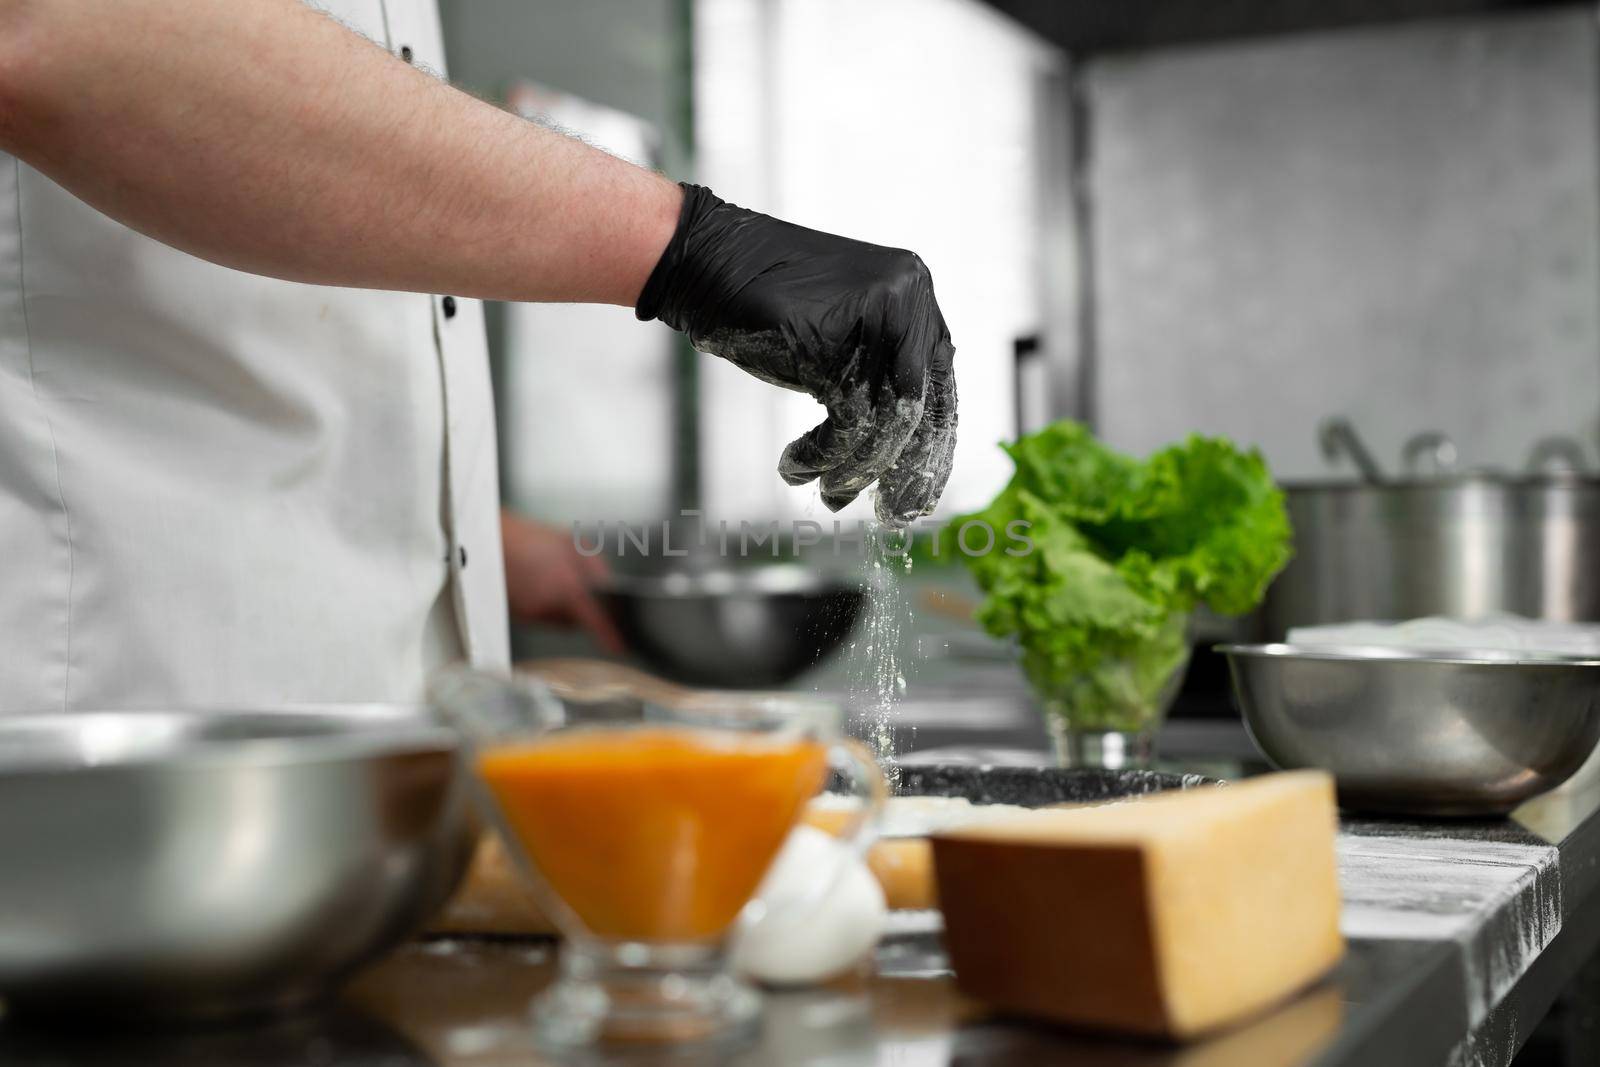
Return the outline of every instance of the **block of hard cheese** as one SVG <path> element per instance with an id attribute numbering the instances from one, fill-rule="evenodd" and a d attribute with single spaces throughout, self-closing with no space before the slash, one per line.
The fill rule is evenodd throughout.
<path id="1" fill-rule="evenodd" d="M 1332 779 L 1322 772 L 1300 771 L 1092 806 L 1070 807 L 934 835 L 935 875 L 949 954 L 961 991 L 1004 1011 L 1091 1027 L 1183 1039 L 1242 1019 L 1312 983 L 1343 955 L 1334 842 L 1337 820 Z"/>

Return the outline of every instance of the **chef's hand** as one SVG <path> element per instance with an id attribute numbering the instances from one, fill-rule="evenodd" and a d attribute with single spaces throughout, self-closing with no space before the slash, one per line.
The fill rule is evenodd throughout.
<path id="1" fill-rule="evenodd" d="M 826 420 L 785 448 L 778 472 L 793 486 L 821 477 L 822 500 L 831 510 L 840 510 L 876 479 L 878 518 L 899 526 L 933 510 L 949 476 L 956 429 L 956 393 L 952 369 L 953 345 L 935 298 L 930 273 L 915 254 L 810 230 L 726 203 L 704 188 L 687 184 L 678 227 L 640 295 L 635 311 L 640 319 L 658 319 L 687 334 L 696 348 L 725 358 L 764 381 L 809 393 L 827 408 Z"/>
<path id="2" fill-rule="evenodd" d="M 501 525 L 509 608 L 513 621 L 575 625 L 587 631 L 606 651 L 621 654 L 625 649 L 620 635 L 591 589 L 609 575 L 609 568 L 600 556 L 587 557 L 578 553 L 569 532 L 502 512 Z"/>

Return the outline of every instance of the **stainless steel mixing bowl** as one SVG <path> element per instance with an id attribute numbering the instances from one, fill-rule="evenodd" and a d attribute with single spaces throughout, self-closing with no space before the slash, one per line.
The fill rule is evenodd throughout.
<path id="1" fill-rule="evenodd" d="M 1280 768 L 1319 767 L 1334 773 L 1342 806 L 1365 811 L 1455 816 L 1504 814 L 1525 800 L 1556 787 L 1578 770 L 1600 741 L 1600 662 L 1570 658 L 1484 653 L 1433 653 L 1392 649 L 1337 649 L 1276 645 L 1220 646 L 1229 659 L 1236 692 L 1251 736 L 1266 758 Z"/>
<path id="2" fill-rule="evenodd" d="M 271 712 L 129 712 L 0 717 L 0 995 L 18 1015 L 86 1012 L 163 1017 L 217 1017 L 293 1006 L 329 991 L 344 975 L 405 939 L 446 899 L 463 873 L 475 837 L 454 735 L 406 708 L 367 706 Z"/>
<path id="3" fill-rule="evenodd" d="M 676 682 L 711 687 L 748 689 L 778 685 L 791 680 L 833 651 L 850 631 L 866 598 L 860 587 L 800 566 L 779 564 L 735 570 L 683 571 L 648 577 L 616 575 L 599 594 L 629 646 L 653 671 Z"/>

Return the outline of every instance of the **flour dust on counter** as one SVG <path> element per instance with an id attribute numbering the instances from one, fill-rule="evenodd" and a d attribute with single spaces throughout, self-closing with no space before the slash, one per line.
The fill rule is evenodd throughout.
<path id="1" fill-rule="evenodd" d="M 898 577 L 911 566 L 909 551 L 912 533 L 869 520 L 865 528 L 862 577 L 866 600 L 863 620 L 848 649 L 853 731 L 869 744 L 882 768 L 891 791 L 898 789 L 899 777 L 894 730 L 894 710 L 906 688 L 900 656 L 901 635 L 908 608 Z"/>
<path id="2" fill-rule="evenodd" d="M 1452 1050 L 1445 1062 L 1445 1067 L 1511 1067 L 1520 1044 L 1518 1040 L 1518 1016 L 1515 1010 L 1497 1009 L 1470 1031 L 1466 1038 Z"/>
<path id="3" fill-rule="evenodd" d="M 1468 1021 L 1476 1028 L 1562 929 L 1562 903 L 1558 848 L 1532 840 L 1501 840 L 1491 832 L 1429 833 L 1425 829 L 1382 831 L 1356 824 L 1353 832 L 1340 833 L 1337 844 L 1345 936 L 1354 939 L 1448 940 L 1458 942 L 1462 956 Z"/>

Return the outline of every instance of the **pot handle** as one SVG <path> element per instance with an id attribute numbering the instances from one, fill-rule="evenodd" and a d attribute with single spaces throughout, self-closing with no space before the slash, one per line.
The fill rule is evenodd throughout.
<path id="1" fill-rule="evenodd" d="M 1460 454 L 1450 437 L 1440 431 L 1426 431 L 1412 436 L 1406 443 L 1403 450 L 1403 469 L 1409 477 L 1441 477 L 1456 470 Z"/>
<path id="2" fill-rule="evenodd" d="M 1335 464 L 1341 457 L 1348 457 L 1356 467 L 1363 481 L 1371 485 L 1381 485 L 1387 481 L 1380 467 L 1349 419 L 1342 416 L 1332 416 L 1323 420 L 1319 426 L 1318 439 L 1324 459 Z"/>
<path id="3" fill-rule="evenodd" d="M 1554 472 L 1588 473 L 1589 469 L 1582 447 L 1575 439 L 1565 436 L 1550 436 L 1538 440 L 1531 451 L 1524 470 L 1530 477 Z"/>

